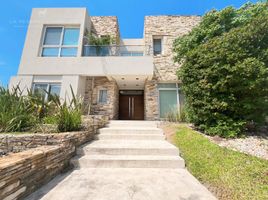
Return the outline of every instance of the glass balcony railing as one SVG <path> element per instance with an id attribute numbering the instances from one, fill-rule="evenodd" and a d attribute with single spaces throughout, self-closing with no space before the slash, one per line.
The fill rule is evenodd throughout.
<path id="1" fill-rule="evenodd" d="M 83 48 L 83 56 L 145 56 L 152 55 L 151 50 L 152 49 L 148 46 L 140 45 L 130 45 L 120 46 L 114 45 L 104 46 L 88 45 L 84 45 Z"/>

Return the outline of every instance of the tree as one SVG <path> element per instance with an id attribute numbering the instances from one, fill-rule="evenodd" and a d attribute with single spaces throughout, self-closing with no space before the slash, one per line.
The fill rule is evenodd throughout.
<path id="1" fill-rule="evenodd" d="M 177 74 L 182 82 L 182 88 L 187 100 L 186 107 L 186 111 L 190 121 L 207 133 L 213 135 L 218 135 L 226 137 L 235 137 L 243 132 L 249 122 L 253 122 L 257 124 L 263 123 L 268 113 L 268 8 L 268 3 L 247 4 L 237 10 L 233 8 L 229 7 L 221 11 L 211 11 L 204 16 L 199 26 L 194 29 L 190 34 L 177 39 L 174 44 L 175 61 L 183 64 Z"/>

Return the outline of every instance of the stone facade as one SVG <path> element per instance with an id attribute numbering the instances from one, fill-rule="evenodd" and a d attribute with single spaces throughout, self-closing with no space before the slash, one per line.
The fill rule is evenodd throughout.
<path id="1" fill-rule="evenodd" d="M 100 36 L 109 35 L 116 40 L 114 42 L 119 45 L 120 37 L 120 33 L 119 29 L 118 20 L 116 16 L 92 16 L 91 18 L 90 16 L 91 22 L 91 31 L 97 35 Z"/>
<path id="2" fill-rule="evenodd" d="M 175 39 L 188 33 L 201 21 L 201 17 L 197 16 L 146 16 L 144 23 L 144 44 L 146 47 L 150 46 L 153 52 L 153 38 L 162 38 L 162 54 L 160 55 L 153 56 L 154 71 L 154 75 L 152 79 L 145 82 L 144 90 L 145 120 L 155 120 L 159 119 L 159 96 L 157 86 L 158 82 L 174 83 L 179 81 L 177 77 L 176 73 L 180 65 L 174 63 L 173 59 L 174 55 L 172 51 L 173 43 Z M 115 81 L 102 77 L 88 77 L 86 83 L 85 104 L 90 105 L 90 112 L 87 113 L 98 114 L 106 114 L 112 119 L 118 119 L 119 95 L 118 87 Z M 93 16 L 91 19 L 93 32 L 98 35 L 109 35 L 117 39 L 117 43 L 120 39 L 120 35 L 117 17 L 111 16 L 103 17 L 105 16 L 97 17 Z M 98 92 L 100 88 L 108 89 L 108 100 L 107 104 L 98 104 Z"/>
<path id="3" fill-rule="evenodd" d="M 119 101 L 119 90 L 116 81 L 112 80 L 108 80 L 108 78 L 104 77 L 87 77 L 86 82 L 86 90 L 84 100 L 85 107 L 87 108 L 85 112 L 90 113 L 94 115 L 97 114 L 109 116 L 110 119 L 118 119 Z M 107 103 L 99 103 L 98 100 L 99 96 L 99 92 L 102 88 L 103 89 L 107 90 Z"/>
<path id="4" fill-rule="evenodd" d="M 174 63 L 173 59 L 174 55 L 172 51 L 173 43 L 175 39 L 188 33 L 201 21 L 201 17 L 197 16 L 146 16 L 144 24 L 144 40 L 146 46 L 153 46 L 153 38 L 162 38 L 162 54 L 160 55 L 153 56 L 154 60 L 154 75 L 153 80 L 145 82 L 145 120 L 155 120 L 159 118 L 159 108 L 157 84 L 159 82 L 178 82 L 178 79 L 176 73 L 180 66 Z"/>
<path id="5" fill-rule="evenodd" d="M 175 39 L 188 33 L 201 21 L 201 17 L 197 16 L 146 16 L 144 24 L 144 40 L 146 46 L 153 46 L 153 38 L 158 37 L 162 39 L 162 54 L 160 55 L 154 56 L 155 78 L 159 81 L 177 81 L 176 71 L 179 69 L 179 65 L 173 63 L 173 57 L 174 55 L 172 51 L 173 43 Z"/>
<path id="6" fill-rule="evenodd" d="M 154 79 L 149 81 L 147 80 L 145 83 L 144 91 L 144 95 L 145 115 L 145 119 L 148 120 L 158 120 L 159 118 L 159 110 L 158 95 L 157 84 L 157 80 Z"/>

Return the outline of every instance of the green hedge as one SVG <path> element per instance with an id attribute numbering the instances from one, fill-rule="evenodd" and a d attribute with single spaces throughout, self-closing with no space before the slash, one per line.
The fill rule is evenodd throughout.
<path id="1" fill-rule="evenodd" d="M 212 11 L 204 16 L 199 26 L 193 30 L 190 34 L 176 40 L 174 44 L 174 50 L 176 54 L 175 61 L 183 64 L 178 73 L 178 75 L 183 84 L 182 88 L 186 97 L 186 111 L 189 120 L 207 133 L 213 135 L 219 135 L 225 137 L 236 137 L 244 131 L 248 124 L 253 122 L 257 124 L 263 123 L 268 113 L 268 8 L 268 3 L 258 3 L 256 4 L 248 4 L 237 10 L 230 7 L 220 11 Z"/>

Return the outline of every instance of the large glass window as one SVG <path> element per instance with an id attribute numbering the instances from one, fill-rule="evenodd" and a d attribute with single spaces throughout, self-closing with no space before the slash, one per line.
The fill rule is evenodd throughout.
<path id="1" fill-rule="evenodd" d="M 60 96 L 61 85 L 58 83 L 34 83 L 33 86 L 33 93 L 36 95 L 40 96 L 46 100 L 48 100 L 49 96 L 52 95 Z"/>
<path id="2" fill-rule="evenodd" d="M 63 45 L 78 45 L 79 31 L 79 29 L 75 28 L 65 28 L 64 34 Z"/>
<path id="3" fill-rule="evenodd" d="M 46 30 L 44 41 L 44 45 L 60 45 L 62 30 L 64 28 L 60 27 L 47 27 Z"/>
<path id="4" fill-rule="evenodd" d="M 177 109 L 178 111 L 177 98 L 177 91 L 175 90 L 161 90 L 159 91 L 160 109 L 160 118 L 165 118 L 172 112 L 176 112 Z"/>
<path id="5" fill-rule="evenodd" d="M 41 56 L 44 57 L 76 57 L 77 55 L 77 49 L 79 37 L 79 32 L 80 32 L 79 28 L 58 27 L 46 27 L 45 30 L 44 38 L 42 46 L 42 51 Z"/>
<path id="6" fill-rule="evenodd" d="M 184 100 L 183 96 L 180 91 L 177 83 L 160 83 L 158 84 L 159 96 L 159 106 L 160 118 L 166 118 L 171 115 L 176 114 L 181 111 L 183 104 Z"/>

